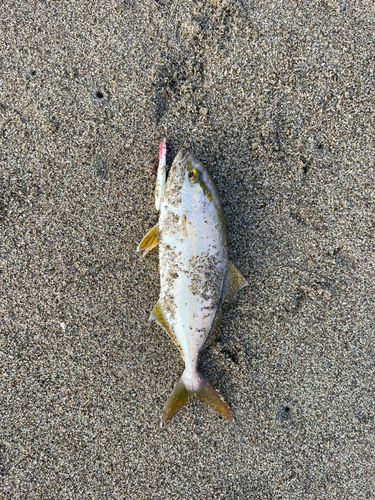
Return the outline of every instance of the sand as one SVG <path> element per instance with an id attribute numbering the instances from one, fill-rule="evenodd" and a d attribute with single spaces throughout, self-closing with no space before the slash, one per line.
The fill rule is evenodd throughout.
<path id="1" fill-rule="evenodd" d="M 21 1 L 4 3 L 1 10 L 0 61 L 0 314 L 0 499 L 294 499 L 374 499 L 375 493 L 374 383 L 375 379 L 374 300 L 375 175 L 374 2 L 368 1 L 325 0 L 319 1 L 163 0 L 86 2 Z M 219 335 L 201 358 L 201 370 L 225 397 L 235 417 L 231 425 L 201 402 L 192 400 L 164 429 L 159 428 L 162 408 L 183 370 L 183 362 L 167 335 L 148 318 L 159 294 L 158 256 L 155 250 L 142 260 L 135 246 L 157 220 L 153 197 L 158 144 L 165 133 L 169 143 L 168 165 L 181 147 L 189 147 L 207 164 L 219 190 L 225 210 L 231 259 L 250 283 L 224 309 Z"/>

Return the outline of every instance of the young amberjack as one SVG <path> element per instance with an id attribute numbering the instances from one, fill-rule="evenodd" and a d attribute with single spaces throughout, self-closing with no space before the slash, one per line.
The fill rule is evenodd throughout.
<path id="1" fill-rule="evenodd" d="M 158 180 L 155 196 L 156 208 L 160 207 L 160 215 L 158 223 L 144 237 L 137 248 L 145 254 L 159 244 L 160 280 L 160 294 L 159 299 L 151 314 L 150 319 L 156 321 L 170 336 L 178 348 L 185 362 L 185 369 L 164 408 L 162 421 L 164 425 L 191 397 L 196 397 L 207 403 L 231 422 L 232 418 L 229 408 L 218 392 L 197 370 L 198 357 L 209 337 L 214 336 L 219 327 L 223 302 L 229 301 L 234 294 L 247 284 L 246 280 L 228 259 L 227 237 L 223 211 L 217 189 L 207 169 L 193 153 L 182 150 L 176 156 L 165 183 L 165 166 L 166 144 L 165 139 L 160 147 Z"/>

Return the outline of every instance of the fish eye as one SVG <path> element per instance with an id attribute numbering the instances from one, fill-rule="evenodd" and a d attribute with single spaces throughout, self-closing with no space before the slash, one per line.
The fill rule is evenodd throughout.
<path id="1" fill-rule="evenodd" d="M 188 177 L 190 182 L 196 182 L 199 178 L 199 171 L 195 169 L 191 169 L 189 172 Z"/>

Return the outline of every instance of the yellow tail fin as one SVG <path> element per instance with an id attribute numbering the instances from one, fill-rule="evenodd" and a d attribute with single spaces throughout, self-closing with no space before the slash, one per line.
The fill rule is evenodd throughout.
<path id="1" fill-rule="evenodd" d="M 196 398 L 200 399 L 217 411 L 225 418 L 231 422 L 232 422 L 232 417 L 229 408 L 224 400 L 214 387 L 205 379 L 199 373 L 199 385 L 198 389 L 192 390 L 188 390 L 184 384 L 182 378 L 179 380 L 171 394 L 163 410 L 162 425 L 165 427 L 168 420 L 170 420 L 179 409 L 186 404 L 187 401 L 192 398 Z"/>

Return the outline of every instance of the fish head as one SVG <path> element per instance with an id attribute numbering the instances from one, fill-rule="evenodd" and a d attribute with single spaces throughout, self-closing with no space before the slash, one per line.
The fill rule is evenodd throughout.
<path id="1" fill-rule="evenodd" d="M 167 203 L 181 212 L 194 212 L 215 204 L 217 209 L 221 209 L 221 205 L 217 189 L 208 170 L 202 162 L 191 152 L 180 150 L 173 163 L 169 173 L 164 195 L 164 198 Z"/>

